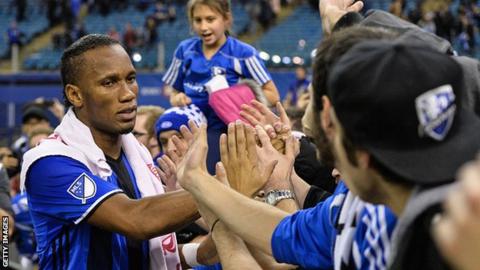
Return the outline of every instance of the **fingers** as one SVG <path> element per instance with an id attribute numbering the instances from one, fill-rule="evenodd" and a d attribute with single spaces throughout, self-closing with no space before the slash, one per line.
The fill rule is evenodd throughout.
<path id="1" fill-rule="evenodd" d="M 460 183 L 462 190 L 465 194 L 468 206 L 471 210 L 471 214 L 478 216 L 480 219 L 480 166 L 474 162 L 470 162 L 462 168 L 459 174 L 459 179 L 463 180 Z"/>
<path id="2" fill-rule="evenodd" d="M 241 105 L 241 110 L 240 115 L 246 119 L 253 125 L 261 124 L 260 122 L 262 118 L 262 116 L 258 110 L 246 104 L 242 104 L 244 105 Z"/>
<path id="3" fill-rule="evenodd" d="M 243 119 L 241 120 L 246 120 L 246 122 L 253 126 L 261 124 L 260 123 L 260 121 L 259 121 L 254 117 L 248 113 L 244 112 L 245 111 L 240 111 L 240 115 Z"/>
<path id="4" fill-rule="evenodd" d="M 284 108 L 280 102 L 277 102 L 276 107 L 277 111 L 279 114 L 280 119 L 283 124 L 286 125 L 290 126 L 290 120 Z"/>
<path id="5" fill-rule="evenodd" d="M 216 179 L 225 185 L 229 186 L 229 182 L 228 181 L 226 172 L 225 168 L 222 163 L 223 162 L 218 162 L 216 165 Z"/>
<path id="6" fill-rule="evenodd" d="M 256 144 L 255 135 L 255 131 L 252 127 L 248 126 L 246 126 L 246 142 L 247 146 L 248 158 L 250 161 L 255 162 L 257 161 Z"/>
<path id="7" fill-rule="evenodd" d="M 182 158 L 178 155 L 176 149 L 168 149 L 165 154 L 176 164 L 178 164 L 180 163 Z"/>
<path id="8" fill-rule="evenodd" d="M 293 136 L 289 136 L 285 141 L 285 154 L 287 157 L 295 159 L 295 158 L 297 155 L 299 150 L 299 146 L 298 142 Z"/>
<path id="9" fill-rule="evenodd" d="M 360 12 L 362 9 L 364 5 L 362 1 L 357 1 L 359 2 L 355 2 L 354 4 L 347 7 L 347 11 L 350 12 Z"/>
<path id="10" fill-rule="evenodd" d="M 225 134 L 221 134 L 220 139 L 220 155 L 221 161 L 223 164 L 227 164 L 228 167 L 229 161 L 229 155 L 227 141 L 227 135 Z"/>
<path id="11" fill-rule="evenodd" d="M 267 106 L 260 102 L 256 100 L 252 100 L 250 104 L 262 114 L 265 115 L 267 115 L 271 113 L 273 114 L 269 109 Z"/>
<path id="12" fill-rule="evenodd" d="M 197 125 L 193 120 L 189 120 L 188 123 L 188 125 L 192 133 L 195 134 L 198 132 L 199 126 L 197 126 Z"/>
<path id="13" fill-rule="evenodd" d="M 444 255 L 448 257 L 448 256 L 455 252 L 451 252 L 456 249 L 454 248 L 457 237 L 456 235 L 456 231 L 452 222 L 450 219 L 441 217 L 439 221 L 434 224 L 433 228 L 433 232 L 434 238 L 437 243 L 437 245 Z"/>
<path id="14" fill-rule="evenodd" d="M 267 145 L 271 145 L 269 136 L 267 134 L 265 130 L 261 127 L 257 125 L 255 128 L 256 132 L 262 146 L 262 147 L 266 147 Z"/>
<path id="15" fill-rule="evenodd" d="M 187 126 L 183 125 L 180 128 L 180 133 L 181 133 L 183 138 L 188 145 L 191 144 L 192 141 L 194 136 L 192 132 Z"/>
<path id="16" fill-rule="evenodd" d="M 446 211 L 449 215 L 449 218 L 453 221 L 455 225 L 459 226 L 461 228 L 465 226 L 468 222 L 470 214 L 468 205 L 466 203 L 465 197 L 460 190 L 456 190 L 451 192 L 447 199 L 445 203 L 445 207 Z"/>
<path id="17" fill-rule="evenodd" d="M 175 135 L 173 135 L 170 139 L 174 145 L 177 150 L 179 156 L 182 157 L 184 156 L 188 149 L 188 147 L 187 143 L 183 140 L 179 138 Z"/>
<path id="18" fill-rule="evenodd" d="M 244 125 L 241 121 L 237 120 L 235 124 L 235 128 L 236 132 L 235 131 L 236 141 L 236 149 L 239 160 L 245 158 L 246 154 L 246 142 Z"/>
<path id="19" fill-rule="evenodd" d="M 274 127 L 272 125 L 268 124 L 263 127 L 270 138 L 273 139 L 277 137 L 277 134 Z"/>
<path id="20" fill-rule="evenodd" d="M 234 160 L 235 159 L 237 154 L 236 145 L 236 133 L 235 124 L 231 123 L 228 126 L 228 135 L 227 139 L 229 158 L 230 160 Z"/>

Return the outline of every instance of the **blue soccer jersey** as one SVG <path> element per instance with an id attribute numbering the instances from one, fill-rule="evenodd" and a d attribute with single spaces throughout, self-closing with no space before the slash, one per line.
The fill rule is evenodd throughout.
<path id="1" fill-rule="evenodd" d="M 218 117 L 208 104 L 208 94 L 204 85 L 216 75 L 224 75 L 230 86 L 237 84 L 240 78 L 254 79 L 258 84 L 263 85 L 271 80 L 271 76 L 259 56 L 255 48 L 232 37 L 227 37 L 226 42 L 210 60 L 205 59 L 202 49 L 202 42 L 200 38 L 196 37 L 181 42 L 175 52 L 171 65 L 163 77 L 163 82 L 171 86 L 178 91 L 184 92 L 202 111 L 208 119 L 208 128 L 223 128 L 225 125 Z"/>
<path id="2" fill-rule="evenodd" d="M 33 225 L 28 206 L 27 194 L 23 193 L 24 194 L 18 194 L 12 198 L 12 209 L 14 213 L 15 227 L 15 233 L 16 235 L 15 240 L 19 254 L 27 257 L 32 260 L 36 260 L 36 244 L 34 232 Z"/>
<path id="3" fill-rule="evenodd" d="M 350 192 L 343 182 L 340 182 L 334 194 L 313 208 L 300 211 L 282 220 L 273 233 L 271 242 L 273 255 L 276 261 L 298 265 L 306 269 L 386 269 L 386 262 L 390 246 L 390 238 L 396 223 L 396 219 L 393 213 L 387 207 L 379 205 L 375 206 L 364 202 Z"/>
<path id="4" fill-rule="evenodd" d="M 119 183 L 115 172 L 106 181 L 91 173 L 85 165 L 71 158 L 62 156 L 48 156 L 35 161 L 28 170 L 26 180 L 26 190 L 37 241 L 37 250 L 40 260 L 40 269 L 146 269 L 148 263 L 135 266 L 129 265 L 127 238 L 120 234 L 109 232 L 88 224 L 85 220 L 92 214 L 99 205 L 111 196 L 123 192 L 118 187 Z M 132 171 L 127 161 L 123 158 L 124 163 L 135 187 L 135 191 L 138 195 L 138 188 Z M 148 242 L 144 241 L 144 255 L 148 256 Z M 143 261 L 147 263 L 149 257 L 145 257 Z"/>

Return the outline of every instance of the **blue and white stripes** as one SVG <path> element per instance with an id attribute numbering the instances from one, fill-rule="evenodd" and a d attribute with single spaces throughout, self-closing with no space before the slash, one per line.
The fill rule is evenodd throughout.
<path id="1" fill-rule="evenodd" d="M 263 65 L 261 64 L 256 56 L 252 56 L 252 57 L 245 59 L 245 63 L 248 70 L 250 74 L 251 74 L 255 81 L 261 85 L 263 85 L 269 81 L 271 80 Z"/>

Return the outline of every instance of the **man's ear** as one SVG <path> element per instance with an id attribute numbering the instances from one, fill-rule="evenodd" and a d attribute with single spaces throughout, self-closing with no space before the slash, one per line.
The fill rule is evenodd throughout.
<path id="1" fill-rule="evenodd" d="M 333 123 L 331 117 L 331 112 L 329 112 L 333 109 L 330 101 L 328 97 L 324 95 L 323 97 L 322 95 L 322 109 L 320 112 L 320 120 L 322 127 L 321 127 L 324 131 L 327 137 L 330 141 L 333 141 Z"/>
<path id="2" fill-rule="evenodd" d="M 67 84 L 65 87 L 65 93 L 66 97 L 71 104 L 76 108 L 79 108 L 83 106 L 83 97 L 79 87 L 72 84 Z"/>

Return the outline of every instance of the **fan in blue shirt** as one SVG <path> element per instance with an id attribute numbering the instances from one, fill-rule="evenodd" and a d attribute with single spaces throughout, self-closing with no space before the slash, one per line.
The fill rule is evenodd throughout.
<path id="1" fill-rule="evenodd" d="M 205 115 L 208 121 L 208 142 L 210 147 L 208 155 L 207 165 L 210 172 L 214 174 L 214 167 L 219 158 L 218 142 L 220 134 L 226 131 L 226 126 L 208 104 L 208 94 L 204 85 L 217 75 L 224 76 L 230 86 L 234 85 L 242 78 L 252 79 L 261 85 L 267 99 L 271 104 L 275 104 L 279 99 L 278 91 L 256 50 L 251 46 L 229 36 L 228 31 L 233 19 L 229 1 L 205 1 L 189 0 L 187 9 L 189 20 L 194 31 L 198 36 L 181 42 L 176 50 L 170 66 L 162 79 L 165 84 L 173 88 L 170 98 L 171 105 L 181 107 L 193 103 L 199 107 Z"/>

